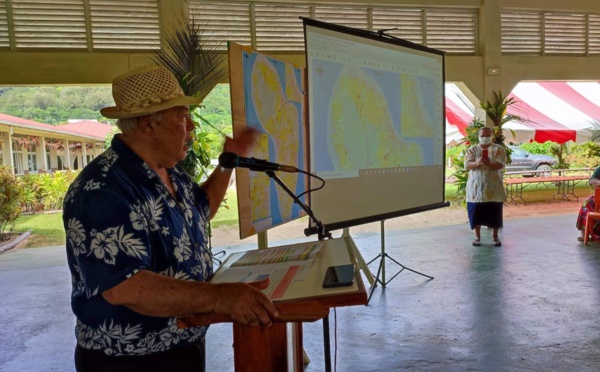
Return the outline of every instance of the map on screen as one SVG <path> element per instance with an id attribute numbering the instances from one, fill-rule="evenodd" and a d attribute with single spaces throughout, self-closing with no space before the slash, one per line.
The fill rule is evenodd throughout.
<path id="1" fill-rule="evenodd" d="M 304 23 L 307 67 L 310 170 L 327 181 L 324 188 L 310 194 L 310 206 L 316 217 L 330 229 L 347 227 L 445 206 L 444 182 L 445 178 L 444 63 L 444 53 L 381 33 L 342 26 L 303 17 Z"/>
<path id="2" fill-rule="evenodd" d="M 351 66 L 320 60 L 314 68 L 321 88 L 313 93 L 315 101 L 321 102 L 313 108 L 313 117 L 327 120 L 316 120 L 314 125 L 315 133 L 325 133 L 313 136 L 315 153 L 313 170 L 321 177 L 330 178 L 356 176 L 361 169 L 385 168 L 427 165 L 434 165 L 433 136 L 436 117 L 431 105 L 427 101 L 433 94 L 433 82 L 430 78 L 402 74 L 403 69 L 398 73 Z M 414 95 L 398 95 L 400 85 L 414 92 Z M 351 145 L 353 151 L 346 151 Z"/>

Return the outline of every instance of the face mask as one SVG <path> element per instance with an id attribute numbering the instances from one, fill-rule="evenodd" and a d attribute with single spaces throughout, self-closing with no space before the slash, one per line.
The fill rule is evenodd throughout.
<path id="1" fill-rule="evenodd" d="M 491 143 L 492 139 L 491 137 L 478 137 L 480 144 L 485 145 L 487 145 Z"/>

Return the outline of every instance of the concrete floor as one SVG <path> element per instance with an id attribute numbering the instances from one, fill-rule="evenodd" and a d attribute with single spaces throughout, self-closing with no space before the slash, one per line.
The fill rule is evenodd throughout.
<path id="1" fill-rule="evenodd" d="M 406 270 L 390 282 L 385 289 L 377 287 L 368 306 L 341 308 L 330 315 L 332 355 L 337 341 L 336 371 L 600 371 L 600 242 L 585 246 L 575 240 L 574 214 L 558 216 L 507 220 L 501 235 L 504 247 L 496 248 L 491 245 L 491 230 L 484 229 L 482 247 L 471 247 L 472 234 L 466 224 L 431 228 L 385 231 L 386 253 L 408 267 L 435 277 L 432 281 Z M 70 280 L 63 247 L 11 251 L 0 255 L 0 371 L 73 371 L 72 353 L 75 342 L 73 332 L 74 321 L 69 304 Z M 233 371 L 231 325 L 221 324 L 210 327 L 207 344 L 207 371 Z M 305 349 L 311 360 L 305 371 L 324 371 L 322 322 L 305 324 Z M 368 261 L 380 252 L 380 232 L 353 234 L 356 245 Z M 246 245 L 224 247 L 228 253 L 254 248 Z M 387 279 L 399 268 L 388 261 Z M 270 243 L 272 245 L 286 244 L 297 240 Z"/>

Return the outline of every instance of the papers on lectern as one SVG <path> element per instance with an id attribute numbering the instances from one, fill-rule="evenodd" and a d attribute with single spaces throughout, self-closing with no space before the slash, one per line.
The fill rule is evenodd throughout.
<path id="1" fill-rule="evenodd" d="M 264 249 L 232 254 L 217 271 L 211 281 L 216 283 L 247 282 L 260 281 L 270 277 L 270 286 L 262 291 L 272 300 L 282 299 L 292 282 L 304 280 L 316 256 L 323 246 L 323 242 L 309 242 Z"/>

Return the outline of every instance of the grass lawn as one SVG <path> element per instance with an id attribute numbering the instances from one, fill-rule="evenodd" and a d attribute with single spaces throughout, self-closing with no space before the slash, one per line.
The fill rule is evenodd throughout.
<path id="1" fill-rule="evenodd" d="M 62 212 L 57 213 L 50 213 L 46 214 L 42 213 L 22 215 L 18 218 L 15 224 L 14 232 L 19 233 L 23 233 L 31 229 L 33 234 L 27 240 L 25 248 L 30 248 L 65 245 L 65 234 L 62 219 Z M 237 199 L 235 189 L 231 188 L 226 195 L 226 203 L 221 207 L 216 215 L 211 222 L 212 227 L 216 228 L 220 226 L 235 226 L 238 222 Z"/>
<path id="2" fill-rule="evenodd" d="M 58 213 L 25 215 L 21 215 L 17 220 L 15 226 L 14 231 L 20 233 L 32 229 L 32 236 L 28 239 L 25 247 L 28 248 L 65 245 L 65 235 L 62 222 L 62 213 Z M 226 201 L 225 205 L 221 207 L 216 215 L 211 222 L 212 228 L 217 228 L 221 226 L 236 226 L 238 222 L 237 197 L 235 189 L 231 188 L 226 195 Z M 556 192 L 556 187 L 551 184 L 533 184 L 524 189 L 523 195 L 528 204 L 533 203 L 540 203 L 553 201 L 553 196 Z M 575 192 L 580 198 L 584 198 L 591 194 L 592 190 L 586 182 L 582 182 L 575 187 Z M 450 184 L 446 184 L 446 199 L 451 202 L 455 199 L 456 191 L 456 187 Z"/>
<path id="3" fill-rule="evenodd" d="M 32 235 L 27 239 L 26 248 L 41 247 L 64 245 L 65 243 L 65 234 L 62 219 L 62 212 L 44 214 L 44 213 L 21 215 L 15 223 L 14 232 L 22 233 L 32 229 Z"/>
<path id="4" fill-rule="evenodd" d="M 211 227 L 216 228 L 222 226 L 233 226 L 238 224 L 238 211 L 237 196 L 236 192 L 235 187 L 231 187 L 226 194 L 224 202 L 213 219 L 211 221 Z"/>

